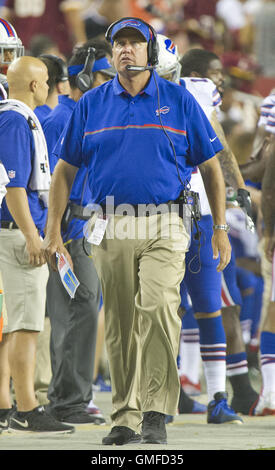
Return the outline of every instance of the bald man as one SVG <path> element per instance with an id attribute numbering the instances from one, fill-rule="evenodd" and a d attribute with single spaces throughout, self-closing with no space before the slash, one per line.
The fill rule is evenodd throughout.
<path id="1" fill-rule="evenodd" d="M 35 107 L 45 103 L 48 92 L 48 74 L 46 65 L 37 58 L 24 56 L 14 61 L 8 69 L 9 99 L 0 102 L 0 157 L 10 180 L 1 213 L 0 250 L 0 270 L 2 275 L 8 319 L 8 323 L 3 332 L 3 340 L 0 347 L 0 427 L 13 431 L 28 432 L 72 433 L 75 428 L 60 423 L 46 414 L 44 408 L 38 406 L 34 390 L 34 375 L 37 337 L 44 324 L 46 288 L 48 270 L 41 248 L 43 232 L 47 215 L 47 195 L 49 190 L 50 178 L 46 142 L 39 122 L 33 111 Z M 10 396 L 10 375 L 14 385 L 17 408 L 12 407 Z"/>

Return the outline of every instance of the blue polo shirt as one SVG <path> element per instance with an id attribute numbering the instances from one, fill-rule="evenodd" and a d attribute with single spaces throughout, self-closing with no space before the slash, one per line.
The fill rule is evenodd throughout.
<path id="1" fill-rule="evenodd" d="M 160 106 L 155 81 L 152 74 L 144 90 L 134 97 L 127 93 L 121 85 L 117 76 L 112 80 L 84 94 L 77 104 L 60 143 L 54 151 L 60 158 L 73 165 L 79 167 L 84 163 L 88 168 L 89 182 L 93 203 L 104 204 L 106 196 L 114 196 L 115 205 L 126 203 L 134 204 L 143 203 L 161 204 L 177 198 L 182 190 L 182 186 L 178 178 L 174 155 L 165 131 L 173 142 L 177 158 L 181 179 L 189 181 L 193 167 L 200 164 L 213 156 L 223 148 L 204 113 L 193 96 L 186 89 L 159 77 L 155 72 L 159 92 Z"/>
<path id="2" fill-rule="evenodd" d="M 51 174 L 53 172 L 58 159 L 54 153 L 53 155 L 53 150 L 66 125 L 70 118 L 76 104 L 77 103 L 66 95 L 61 95 L 59 98 L 59 104 L 55 107 L 44 121 L 43 128 L 47 144 Z M 84 206 L 90 202 L 91 196 L 87 178 L 87 167 L 83 164 L 77 174 L 71 190 L 70 200 L 76 204 Z M 62 234 L 64 242 L 70 239 L 77 239 L 83 237 L 83 227 L 86 222 L 79 219 L 73 219 L 70 223 L 66 232 Z"/>
<path id="3" fill-rule="evenodd" d="M 44 121 L 50 113 L 52 110 L 48 105 L 44 104 L 44 105 L 39 106 L 35 108 L 34 112 L 38 118 L 40 122 L 41 126 L 42 125 Z"/>
<path id="4" fill-rule="evenodd" d="M 46 223 L 47 209 L 39 198 L 37 191 L 34 191 L 29 188 L 29 183 L 32 171 L 34 156 L 34 143 L 31 130 L 24 116 L 14 111 L 6 111 L 0 113 L 0 159 L 5 167 L 10 180 L 7 187 L 14 187 L 23 188 L 26 190 L 30 211 L 34 222 L 40 233 L 44 228 Z M 1 220 L 10 221 L 14 221 L 7 207 L 5 198 L 2 205 Z"/>
<path id="5" fill-rule="evenodd" d="M 49 158 L 50 170 L 52 175 L 58 159 L 52 152 L 63 130 L 71 116 L 73 110 L 75 106 L 76 102 L 70 98 L 66 95 L 60 95 L 58 98 L 58 105 L 48 114 L 43 123 L 42 126 L 47 143 L 48 152 Z M 36 110 L 40 108 L 38 107 Z"/>

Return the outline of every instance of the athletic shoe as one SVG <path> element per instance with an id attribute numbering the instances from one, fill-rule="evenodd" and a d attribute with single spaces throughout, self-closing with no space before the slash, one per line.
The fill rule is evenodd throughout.
<path id="1" fill-rule="evenodd" d="M 142 444 L 167 444 L 167 438 L 165 422 L 166 415 L 158 412 L 151 411 L 143 413 L 142 431 L 141 436 L 142 434 Z"/>
<path id="2" fill-rule="evenodd" d="M 208 405 L 207 412 L 208 410 L 207 419 L 207 423 L 212 424 L 222 424 L 227 423 L 242 424 L 243 422 L 242 418 L 236 414 L 234 410 L 228 405 L 227 400 L 228 394 L 225 392 L 217 392 L 214 396 L 214 400 L 210 401 Z"/>
<path id="3" fill-rule="evenodd" d="M 260 394 L 258 402 L 255 407 L 254 411 L 252 414 L 256 416 L 260 416 L 275 415 L 275 393 L 273 392 L 269 392 L 264 395 Z"/>
<path id="4" fill-rule="evenodd" d="M 189 380 L 187 376 L 183 375 L 181 376 L 180 377 L 180 381 L 182 389 L 189 395 L 193 396 L 197 396 L 201 394 L 201 387 L 200 383 L 194 383 Z"/>
<path id="5" fill-rule="evenodd" d="M 49 433 L 52 434 L 70 434 L 74 432 L 74 427 L 66 425 L 58 421 L 53 417 L 45 412 L 44 406 L 39 406 L 30 411 L 24 412 L 14 411 L 10 418 L 10 421 L 8 429 L 9 432 L 19 432 L 26 433 L 37 432 L 45 434 Z"/>
<path id="6" fill-rule="evenodd" d="M 101 423 L 98 424 L 102 424 L 106 423 L 106 422 L 99 408 L 95 405 L 93 401 L 91 400 L 88 405 L 85 411 L 87 413 L 95 418 L 97 418 L 97 420 L 101 420 Z"/>
<path id="7" fill-rule="evenodd" d="M 257 392 L 253 391 L 255 393 L 250 393 L 242 397 L 234 396 L 233 397 L 231 402 L 231 406 L 235 411 L 236 413 L 240 413 L 244 415 L 248 415 L 252 416 L 254 413 L 255 407 L 257 404 L 259 400 L 259 395 Z"/>
<path id="8" fill-rule="evenodd" d="M 111 392 L 111 385 L 106 383 L 101 375 L 98 375 L 96 379 L 93 383 L 93 391 L 100 392 Z"/>
<path id="9" fill-rule="evenodd" d="M 186 394 L 182 388 L 180 388 L 180 394 L 178 406 L 178 410 L 179 414 L 203 414 L 207 412 L 207 408 L 205 405 L 198 402 L 192 399 Z"/>
<path id="10" fill-rule="evenodd" d="M 13 406 L 12 408 L 6 409 L 0 409 L 0 430 L 4 430 L 8 429 L 10 418 L 10 417 L 14 410 Z"/>
<path id="11" fill-rule="evenodd" d="M 105 424 L 105 420 L 102 415 L 90 414 L 86 411 L 81 409 L 82 410 L 78 410 L 72 409 L 73 410 L 69 410 L 61 412 L 55 412 L 49 411 L 50 414 L 56 419 L 65 424 L 74 425 L 91 424 L 98 425 Z"/>
<path id="12" fill-rule="evenodd" d="M 141 436 L 133 431 L 133 430 L 125 426 L 114 426 L 106 437 L 103 438 L 102 443 L 104 445 L 124 445 L 128 444 L 139 443 L 141 440 Z"/>

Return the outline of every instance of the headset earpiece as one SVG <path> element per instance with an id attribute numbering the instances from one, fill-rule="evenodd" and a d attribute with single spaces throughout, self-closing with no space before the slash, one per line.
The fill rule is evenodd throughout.
<path id="1" fill-rule="evenodd" d="M 76 84 L 79 89 L 84 93 L 90 89 L 92 87 L 94 79 L 92 71 L 95 61 L 95 54 L 96 50 L 92 47 L 89 47 L 88 52 L 83 69 L 79 72 L 76 78 Z"/>
<path id="2" fill-rule="evenodd" d="M 157 65 L 158 63 L 158 45 L 155 33 L 154 34 L 148 43 L 148 63 L 149 63 L 153 66 Z"/>
<path id="3" fill-rule="evenodd" d="M 68 72 L 66 64 L 61 58 L 52 54 L 42 54 L 37 58 L 44 58 L 52 60 L 58 67 L 59 69 L 59 74 L 56 80 L 57 82 L 64 81 L 68 80 Z"/>

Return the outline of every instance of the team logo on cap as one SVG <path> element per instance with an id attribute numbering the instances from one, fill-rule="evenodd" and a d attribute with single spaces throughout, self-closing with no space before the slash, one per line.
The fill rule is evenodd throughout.
<path id="1" fill-rule="evenodd" d="M 139 26 L 137 27 L 141 26 L 141 23 L 135 20 L 126 20 L 128 21 L 124 21 L 120 24 L 123 26 L 128 25 L 135 26 Z"/>
<path id="2" fill-rule="evenodd" d="M 167 106 L 163 106 L 162 108 L 156 110 L 156 115 L 159 116 L 161 114 L 167 114 L 170 110 L 171 109 Z"/>
<path id="3" fill-rule="evenodd" d="M 9 170 L 8 173 L 8 177 L 11 179 L 15 178 L 16 174 L 17 173 L 13 170 Z"/>
<path id="4" fill-rule="evenodd" d="M 165 42 L 165 44 L 166 50 L 174 55 L 176 54 L 176 46 L 174 42 L 170 39 L 166 39 Z"/>

